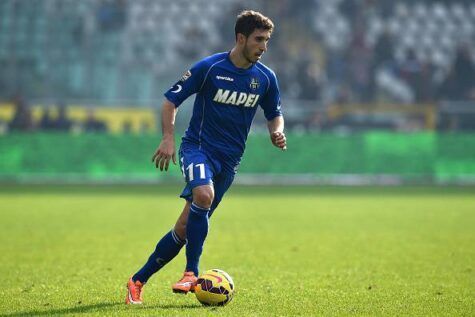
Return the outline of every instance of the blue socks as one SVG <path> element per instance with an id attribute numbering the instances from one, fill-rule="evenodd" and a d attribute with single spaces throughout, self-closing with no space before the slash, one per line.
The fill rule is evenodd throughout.
<path id="1" fill-rule="evenodd" d="M 207 235 L 208 231 L 208 225 L 209 216 L 210 208 L 202 208 L 192 203 L 190 208 L 190 212 L 188 218 L 186 232 L 187 236 L 186 253 L 187 260 L 186 271 L 193 271 L 196 277 L 199 272 L 198 270 L 199 260 L 203 250 L 203 245 Z"/>
<path id="2" fill-rule="evenodd" d="M 209 224 L 208 224 L 210 208 L 202 208 L 192 203 L 190 209 L 186 230 L 187 240 L 185 241 L 180 238 L 173 229 L 164 236 L 158 243 L 154 251 L 150 256 L 146 264 L 131 278 L 134 282 L 138 280 L 142 283 L 146 283 L 150 277 L 158 271 L 177 255 L 186 242 L 186 254 L 187 260 L 186 271 L 192 271 L 197 277 L 199 272 L 198 268 L 199 260 L 203 250 L 203 245 L 207 235 Z"/>
<path id="3" fill-rule="evenodd" d="M 154 252 L 150 256 L 146 264 L 131 278 L 134 282 L 138 280 L 142 283 L 146 283 L 151 276 L 159 270 L 176 256 L 179 252 L 185 243 L 185 241 L 180 239 L 176 233 L 173 229 L 165 235 L 158 243 Z"/>

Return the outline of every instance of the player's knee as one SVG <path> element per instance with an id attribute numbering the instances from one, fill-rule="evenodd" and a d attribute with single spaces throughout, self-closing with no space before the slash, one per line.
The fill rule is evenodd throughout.
<path id="1" fill-rule="evenodd" d="M 202 208 L 210 208 L 212 204 L 214 198 L 214 194 L 212 190 L 197 190 L 197 191 L 193 193 L 193 202 L 198 206 Z"/>

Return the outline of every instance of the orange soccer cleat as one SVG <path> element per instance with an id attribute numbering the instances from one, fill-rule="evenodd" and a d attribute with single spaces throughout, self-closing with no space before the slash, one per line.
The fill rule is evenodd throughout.
<path id="1" fill-rule="evenodd" d="M 180 293 L 185 294 L 189 292 L 194 292 L 197 279 L 193 272 L 184 272 L 184 274 L 182 278 L 172 286 L 172 289 L 174 293 Z"/>
<path id="2" fill-rule="evenodd" d="M 142 289 L 144 284 L 143 284 L 139 281 L 134 282 L 131 277 L 128 282 L 126 287 L 127 287 L 128 292 L 127 290 L 126 304 L 141 304 L 143 303 L 142 294 Z"/>

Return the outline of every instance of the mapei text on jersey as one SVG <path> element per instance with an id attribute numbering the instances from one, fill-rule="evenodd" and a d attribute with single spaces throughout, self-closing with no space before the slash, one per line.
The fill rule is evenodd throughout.
<path id="1" fill-rule="evenodd" d="M 218 89 L 213 101 L 225 104 L 230 104 L 238 106 L 250 107 L 254 107 L 256 105 L 260 95 L 234 91 L 226 90 L 222 89 Z"/>

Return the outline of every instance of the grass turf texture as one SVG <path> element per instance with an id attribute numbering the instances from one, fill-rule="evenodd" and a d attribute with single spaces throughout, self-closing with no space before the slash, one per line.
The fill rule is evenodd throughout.
<path id="1" fill-rule="evenodd" d="M 10 316 L 62 314 L 85 315 L 194 315 L 284 316 L 303 315 L 409 315 L 474 316 L 475 210 L 474 188 L 458 188 L 388 187 L 384 188 L 274 187 L 233 187 L 213 217 L 200 269 L 221 268 L 234 278 L 237 290 L 234 300 L 224 308 L 203 308 L 192 295 L 182 296 L 171 293 L 170 285 L 179 278 L 184 266 L 184 252 L 149 281 L 144 290 L 145 304 L 141 306 L 124 306 L 125 284 L 128 277 L 142 265 L 161 236 L 171 228 L 183 204 L 176 196 L 180 189 L 176 187 L 140 186 L 87 187 L 75 186 L 2 186 L 0 190 L 0 273 L 2 281 L 0 292 L 0 315 Z"/>

